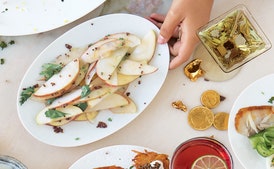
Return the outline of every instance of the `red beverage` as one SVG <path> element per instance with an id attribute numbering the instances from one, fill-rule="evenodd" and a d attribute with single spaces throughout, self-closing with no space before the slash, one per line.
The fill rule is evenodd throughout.
<path id="1" fill-rule="evenodd" d="M 207 155 L 214 155 L 219 157 L 224 160 L 227 165 L 228 169 L 232 169 L 233 167 L 233 163 L 232 158 L 229 152 L 224 145 L 214 139 L 209 138 L 205 137 L 198 137 L 189 140 L 179 145 L 175 151 L 171 161 L 171 169 L 190 169 L 195 160 L 202 156 Z"/>

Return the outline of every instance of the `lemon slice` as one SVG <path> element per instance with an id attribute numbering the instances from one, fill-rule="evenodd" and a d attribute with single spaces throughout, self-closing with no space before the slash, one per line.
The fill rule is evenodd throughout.
<path id="1" fill-rule="evenodd" d="M 212 111 L 208 108 L 204 106 L 199 106 L 192 108 L 188 114 L 188 122 L 191 127 L 197 130 L 205 130 L 211 127 L 213 123 L 214 119 L 214 115 Z"/>
<path id="2" fill-rule="evenodd" d="M 195 160 L 191 167 L 191 169 L 228 169 L 227 165 L 224 160 L 223 161 L 220 157 L 213 155 L 205 155 L 203 156 L 202 156 Z"/>

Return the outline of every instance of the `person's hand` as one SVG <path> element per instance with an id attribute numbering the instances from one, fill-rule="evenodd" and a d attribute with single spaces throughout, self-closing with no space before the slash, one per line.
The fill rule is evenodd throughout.
<path id="1" fill-rule="evenodd" d="M 171 60 L 169 68 L 172 69 L 176 68 L 189 59 L 199 40 L 196 34 L 197 29 L 204 25 L 209 21 L 211 9 L 213 4 L 213 0 L 173 0 L 172 4 L 166 16 L 154 13 L 150 15 L 147 19 L 148 19 L 160 28 L 160 34 L 158 38 L 158 43 L 162 44 L 169 42 L 169 47 L 171 55 L 175 57 Z"/>

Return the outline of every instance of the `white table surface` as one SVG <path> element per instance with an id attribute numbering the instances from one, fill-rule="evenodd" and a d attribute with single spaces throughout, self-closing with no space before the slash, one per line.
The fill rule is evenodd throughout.
<path id="1" fill-rule="evenodd" d="M 227 131 L 219 131 L 213 128 L 213 127 L 205 131 L 195 131 L 187 124 L 187 113 L 173 108 L 171 105 L 172 101 L 181 100 L 187 105 L 188 109 L 200 104 L 199 98 L 202 92 L 208 89 L 213 89 L 217 91 L 226 98 L 214 111 L 221 111 L 230 112 L 234 101 L 243 89 L 256 80 L 266 75 L 274 72 L 273 64 L 274 62 L 274 49 L 272 48 L 266 53 L 245 65 L 239 73 L 233 79 L 223 82 L 219 82 L 205 81 L 202 77 L 195 82 L 191 82 L 183 73 L 183 68 L 185 64 L 174 70 L 169 71 L 165 82 L 161 89 L 156 97 L 143 113 L 127 126 L 115 133 L 105 138 L 90 144 L 78 147 L 68 148 L 61 148 L 47 145 L 36 140 L 24 129 L 17 115 L 16 102 L 17 91 L 21 80 L 24 74 L 32 62 L 44 48 L 67 30 L 84 21 L 93 17 L 89 15 L 69 25 L 44 33 L 33 35 L 14 37 L 0 37 L 1 40 L 15 40 L 15 44 L 10 46 L 4 50 L 0 50 L 0 58 L 5 58 L 5 64 L 0 65 L 0 105 L 1 109 L 0 128 L 0 154 L 12 156 L 20 160 L 30 169 L 68 168 L 77 160 L 84 155 L 94 150 L 107 146 L 119 144 L 130 144 L 148 147 L 171 156 L 176 147 L 182 142 L 188 139 L 198 136 L 210 136 L 212 135 L 229 149 L 233 157 L 235 169 L 244 169 L 233 153 L 229 143 Z M 242 3 L 246 5 L 254 16 L 260 26 L 272 42 L 274 41 L 273 21 L 274 11 L 274 0 L 216 0 L 212 12 L 212 18 L 213 18 L 230 9 L 237 4 Z M 168 3 L 164 3 L 165 6 L 157 9 L 164 13 L 168 8 Z M 103 12 L 111 12 L 112 8 L 108 6 Z"/>

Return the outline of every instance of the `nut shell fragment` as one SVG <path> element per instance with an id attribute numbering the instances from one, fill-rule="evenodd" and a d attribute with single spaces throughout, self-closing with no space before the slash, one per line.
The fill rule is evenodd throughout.
<path id="1" fill-rule="evenodd" d="M 177 109 L 181 110 L 185 112 L 187 111 L 187 107 L 186 106 L 183 102 L 179 100 L 180 101 L 176 101 L 172 102 L 172 107 L 176 108 Z"/>

